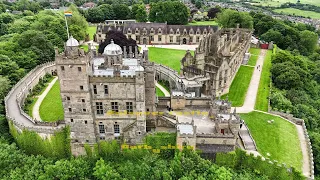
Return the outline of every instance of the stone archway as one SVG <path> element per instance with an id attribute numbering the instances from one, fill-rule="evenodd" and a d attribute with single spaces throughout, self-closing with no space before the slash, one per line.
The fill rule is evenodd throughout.
<path id="1" fill-rule="evenodd" d="M 187 44 L 187 39 L 185 38 L 183 38 L 183 44 Z"/>

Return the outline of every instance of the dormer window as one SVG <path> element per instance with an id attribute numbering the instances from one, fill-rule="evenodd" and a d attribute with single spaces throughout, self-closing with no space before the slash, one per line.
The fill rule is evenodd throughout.
<path id="1" fill-rule="evenodd" d="M 206 29 L 204 32 L 203 30 L 203 34 L 207 34 L 207 33 Z"/>
<path id="2" fill-rule="evenodd" d="M 196 33 L 198 36 L 200 33 L 200 31 L 198 29 Z"/>
<path id="3" fill-rule="evenodd" d="M 179 29 L 177 29 L 176 34 L 180 34 Z"/>
<path id="4" fill-rule="evenodd" d="M 143 32 L 144 35 L 145 33 L 146 35 L 147 31 L 144 27 Z"/>
<path id="5" fill-rule="evenodd" d="M 170 34 L 174 34 L 174 32 L 171 28 L 170 30 Z"/>
<path id="6" fill-rule="evenodd" d="M 151 27 L 150 33 L 153 34 L 154 33 L 154 29 L 152 28 Z"/>
<path id="7" fill-rule="evenodd" d="M 139 32 L 138 28 L 137 30 L 136 28 L 135 33 L 138 34 Z"/>
<path id="8" fill-rule="evenodd" d="M 193 30 L 191 29 L 189 32 L 190 36 L 191 35 L 193 34 Z"/>
<path id="9" fill-rule="evenodd" d="M 127 33 L 131 34 L 132 33 L 131 29 L 128 29 Z"/>
<path id="10" fill-rule="evenodd" d="M 187 30 L 185 28 L 183 33 L 184 33 L 185 36 L 187 34 Z"/>
<path id="11" fill-rule="evenodd" d="M 162 32 L 160 28 L 158 31 L 158 34 L 161 34 Z"/>

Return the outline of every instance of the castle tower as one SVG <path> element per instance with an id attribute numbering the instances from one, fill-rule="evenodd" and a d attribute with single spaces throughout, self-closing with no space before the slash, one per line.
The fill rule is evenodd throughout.
<path id="1" fill-rule="evenodd" d="M 89 91 L 89 81 L 88 74 L 92 71 L 89 65 L 90 63 L 90 55 L 84 53 L 83 49 L 80 50 L 78 41 L 71 36 L 65 44 L 65 48 L 64 53 L 60 54 L 56 51 L 56 57 L 55 59 L 58 77 L 59 77 L 61 94 L 62 99 L 63 103 L 65 120 L 66 124 L 70 126 L 70 133 L 72 154 L 77 155 L 84 154 L 84 150 L 83 146 L 85 143 L 92 144 L 96 142 L 95 134 L 94 129 L 94 122 L 91 113 L 92 109 L 91 104 L 91 99 Z"/>

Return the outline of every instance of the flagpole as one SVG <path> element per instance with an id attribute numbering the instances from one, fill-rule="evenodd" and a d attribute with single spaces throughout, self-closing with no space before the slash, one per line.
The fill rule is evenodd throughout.
<path id="1" fill-rule="evenodd" d="M 67 22 L 66 15 L 64 15 L 66 24 L 67 32 L 68 38 L 69 40 L 69 33 L 68 26 Z"/>

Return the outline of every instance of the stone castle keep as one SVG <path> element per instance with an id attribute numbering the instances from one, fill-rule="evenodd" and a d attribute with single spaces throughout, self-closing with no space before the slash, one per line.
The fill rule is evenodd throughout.
<path id="1" fill-rule="evenodd" d="M 148 61 L 148 48 L 142 48 L 140 54 L 137 48 L 120 47 L 112 41 L 105 48 L 103 54 L 98 54 L 94 46 L 89 45 L 89 52 L 85 53 L 79 46 L 78 41 L 72 37 L 66 42 L 64 52 L 60 54 L 57 49 L 55 62 L 39 66 L 18 83 L 5 99 L 8 119 L 12 120 L 14 126 L 20 132 L 24 129 L 32 130 L 38 133 L 43 137 L 48 137 L 67 125 L 70 126 L 71 150 L 74 155 L 80 155 L 85 153 L 84 144 L 93 145 L 99 141 L 110 140 L 117 140 L 121 143 L 132 144 L 141 144 L 147 134 L 155 132 L 173 132 L 177 134 L 177 146 L 189 145 L 205 154 L 211 154 L 217 152 L 226 152 L 234 150 L 239 140 L 240 117 L 234 112 L 230 112 L 231 104 L 226 100 L 221 100 L 216 97 L 222 90 L 225 84 L 230 84 L 249 47 L 247 38 L 251 35 L 250 31 L 237 28 L 217 31 L 209 34 L 200 40 L 200 44 L 193 57 L 188 51 L 182 60 L 181 75 L 167 67 Z M 40 122 L 28 116 L 21 108 L 28 93 L 45 73 L 52 73 L 56 71 L 60 82 L 61 94 L 65 116 L 64 121 L 52 123 Z M 156 80 L 168 80 L 172 89 L 170 97 L 156 97 Z M 226 77 L 225 72 L 229 78 L 221 84 L 217 82 Z M 22 84 L 28 83 L 27 88 Z M 6 104 L 15 104 L 10 107 Z M 200 112 L 191 114 L 189 112 Z"/>

